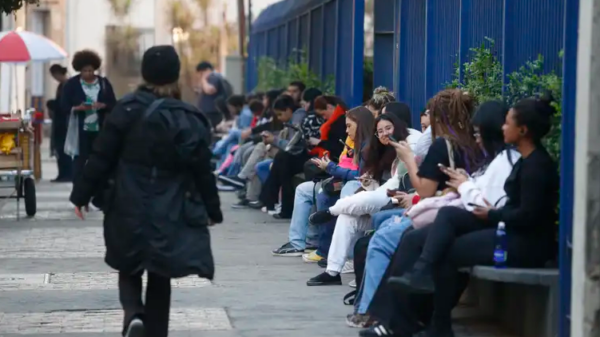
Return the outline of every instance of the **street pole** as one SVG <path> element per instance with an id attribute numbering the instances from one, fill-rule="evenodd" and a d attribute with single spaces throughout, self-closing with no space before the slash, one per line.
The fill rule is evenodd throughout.
<path id="1" fill-rule="evenodd" d="M 245 62 L 246 64 L 245 53 L 246 31 L 246 16 L 245 11 L 244 0 L 237 0 L 238 12 L 238 46 L 241 65 L 240 67 L 241 71 L 242 83 L 241 93 L 246 93 L 246 69 Z"/>

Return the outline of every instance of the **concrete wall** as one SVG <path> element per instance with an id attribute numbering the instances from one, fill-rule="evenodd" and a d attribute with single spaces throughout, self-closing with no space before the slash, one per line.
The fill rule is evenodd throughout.
<path id="1" fill-rule="evenodd" d="M 112 12 L 108 0 L 67 0 L 67 17 L 66 40 L 66 49 L 69 55 L 73 55 L 77 51 L 84 49 L 92 49 L 99 53 L 102 58 L 106 58 L 106 26 L 111 25 L 118 24 Z M 164 0 L 134 0 L 130 13 L 128 23 L 137 28 L 146 29 L 151 29 L 155 31 L 157 26 L 160 31 L 167 28 L 161 24 L 157 25 L 155 14 L 157 8 L 157 4 Z M 158 34 L 164 40 L 165 35 L 163 31 L 162 34 Z"/>
<path id="2" fill-rule="evenodd" d="M 571 305 L 571 337 L 595 337 L 600 336 L 600 173 L 600 114 L 598 110 L 600 103 L 600 61 L 596 55 L 600 55 L 600 0 L 580 0 L 580 13 L 577 70 L 577 102 L 575 180 L 575 198 L 573 228 L 572 298 Z"/>

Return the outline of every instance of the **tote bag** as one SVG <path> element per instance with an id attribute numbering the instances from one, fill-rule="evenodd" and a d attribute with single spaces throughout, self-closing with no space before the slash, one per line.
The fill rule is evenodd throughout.
<path id="1" fill-rule="evenodd" d="M 78 117 L 77 113 L 72 109 L 69 117 L 68 128 L 64 148 L 64 152 L 72 158 L 79 155 L 79 126 Z"/>

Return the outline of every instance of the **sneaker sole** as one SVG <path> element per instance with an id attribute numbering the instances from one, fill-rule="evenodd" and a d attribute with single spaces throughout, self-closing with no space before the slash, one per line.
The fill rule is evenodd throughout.
<path id="1" fill-rule="evenodd" d="M 342 282 L 340 281 L 338 282 L 307 282 L 307 286 L 327 286 L 342 285 Z"/>
<path id="2" fill-rule="evenodd" d="M 317 263 L 321 260 L 312 260 L 304 258 L 304 255 L 303 257 L 303 261 L 306 263 Z"/>
<path id="3" fill-rule="evenodd" d="M 272 251 L 272 255 L 278 257 L 301 257 L 304 253 L 305 252 L 291 253 L 287 253 L 283 254 L 273 253 Z"/>
<path id="4" fill-rule="evenodd" d="M 344 270 L 340 273 L 343 274 L 351 274 L 355 273 L 355 270 L 353 269 L 351 270 Z"/>
<path id="5" fill-rule="evenodd" d="M 219 176 L 218 180 L 228 185 L 233 186 L 240 188 L 244 188 L 245 186 L 244 184 L 236 180 L 230 179 L 229 177 L 225 176 Z"/>
<path id="6" fill-rule="evenodd" d="M 128 328 L 127 332 L 125 336 L 128 337 L 144 337 L 145 334 L 143 322 L 139 321 L 133 321 Z"/>

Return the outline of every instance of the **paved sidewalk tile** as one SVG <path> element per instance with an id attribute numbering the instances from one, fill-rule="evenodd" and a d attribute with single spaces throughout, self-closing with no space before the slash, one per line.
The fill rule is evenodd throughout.
<path id="1" fill-rule="evenodd" d="M 108 310 L 62 311 L 42 313 L 12 313 L 8 314 L 0 313 L 0 334 L 20 334 L 24 335 L 43 334 L 85 333 L 100 332 L 109 332 L 116 333 L 122 330 L 123 311 L 114 309 Z M 223 308 L 188 308 L 184 309 L 171 309 L 170 331 L 228 330 L 233 329 L 226 312 Z"/>
<path id="2" fill-rule="evenodd" d="M 109 272 L 107 273 L 57 273 L 35 274 L 0 274 L 0 292 L 12 291 L 35 290 L 100 290 L 117 289 L 118 272 Z M 211 286 L 211 281 L 194 276 L 191 276 L 186 278 L 176 279 L 171 279 L 172 288 L 197 288 Z M 145 273 L 143 278 L 144 285 L 148 281 Z"/>

